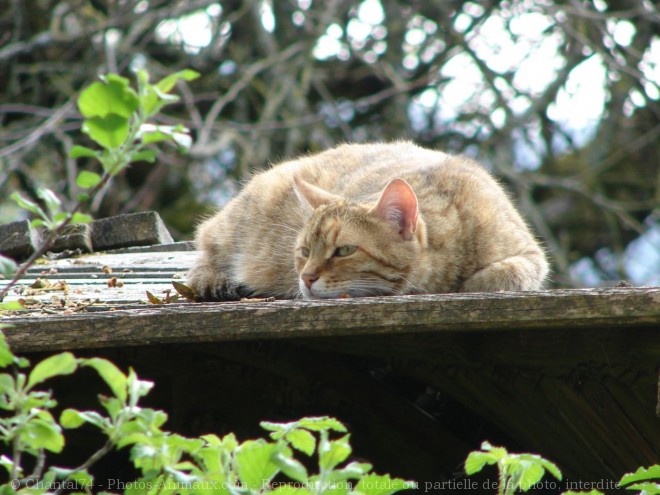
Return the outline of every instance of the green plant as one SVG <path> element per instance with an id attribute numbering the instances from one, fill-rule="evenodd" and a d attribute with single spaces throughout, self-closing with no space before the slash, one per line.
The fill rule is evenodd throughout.
<path id="1" fill-rule="evenodd" d="M 132 88 L 128 79 L 116 74 L 108 74 L 82 91 L 77 101 L 79 110 L 84 118 L 82 129 L 102 150 L 96 150 L 78 145 L 72 147 L 69 154 L 73 158 L 93 158 L 101 164 L 102 174 L 85 170 L 79 172 L 75 183 L 83 192 L 78 195 L 77 202 L 71 211 L 63 211 L 61 199 L 51 190 L 39 187 L 37 193 L 42 205 L 28 199 L 16 192 L 10 196 L 21 208 L 36 216 L 31 222 L 32 227 L 44 227 L 48 233 L 43 242 L 27 261 L 19 266 L 7 258 L 0 255 L 0 274 L 14 277 L 0 292 L 0 309 L 17 309 L 15 303 L 2 303 L 5 296 L 31 265 L 46 252 L 66 226 L 72 223 L 89 223 L 92 217 L 80 211 L 86 202 L 93 198 L 108 182 L 111 178 L 124 170 L 133 162 L 141 161 L 154 162 L 156 157 L 156 151 L 150 147 L 155 143 L 170 141 L 182 150 L 187 150 L 192 143 L 184 126 L 168 126 L 154 125 L 149 122 L 165 105 L 178 101 L 178 96 L 169 94 L 179 80 L 191 81 L 199 76 L 195 71 L 187 70 L 174 73 L 151 85 L 147 71 L 141 70 L 137 74 L 137 89 Z"/>
<path id="2" fill-rule="evenodd" d="M 480 451 L 471 452 L 465 462 L 465 471 L 468 476 L 481 471 L 487 465 L 497 465 L 498 471 L 498 481 L 496 486 L 498 495 L 511 495 L 518 490 L 525 492 L 532 488 L 539 483 L 547 471 L 559 480 L 563 479 L 561 472 L 555 464 L 535 454 L 517 454 L 509 453 L 504 447 L 495 447 L 487 442 L 483 442 Z M 640 495 L 660 495 L 660 465 L 655 465 L 648 468 L 640 468 L 634 473 L 625 474 L 618 483 L 613 483 L 612 487 L 638 491 Z M 576 491 L 572 490 L 564 491 L 561 495 L 605 495 L 602 491 L 594 489 L 590 491 Z M 581 483 L 581 485 L 590 486 L 589 482 Z"/>
<path id="3" fill-rule="evenodd" d="M 555 478 L 562 480 L 562 473 L 555 464 L 535 454 L 519 454 L 509 453 L 504 447 L 495 447 L 484 441 L 481 446 L 481 451 L 474 451 L 469 454 L 465 462 L 465 473 L 471 475 L 480 471 L 487 465 L 497 465 L 499 475 L 497 485 L 498 495 L 511 495 L 519 490 L 526 492 L 539 482 L 544 476 L 546 471 L 550 472 Z"/>
<path id="4" fill-rule="evenodd" d="M 262 426 L 269 432 L 271 440 L 259 439 L 239 442 L 233 433 L 222 437 L 211 434 L 195 438 L 188 438 L 161 429 L 168 417 L 163 411 L 140 407 L 139 402 L 153 388 L 153 383 L 141 380 L 132 369 L 126 375 L 112 363 L 102 358 L 80 359 L 68 352 L 46 358 L 28 371 L 30 364 L 26 359 L 14 356 L 0 332 L 0 368 L 13 367 L 14 373 L 0 373 L 0 408 L 9 414 L 0 419 L 0 442 L 9 447 L 10 454 L 0 456 L 0 463 L 10 477 L 0 488 L 0 494 L 59 495 L 63 489 L 89 493 L 102 480 L 95 480 L 91 469 L 97 461 L 113 449 L 129 448 L 131 461 L 141 474 L 137 480 L 126 482 L 109 481 L 104 488 L 132 495 L 151 494 L 167 495 L 208 493 L 234 495 L 272 494 L 283 495 L 386 495 L 415 486 L 413 483 L 373 473 L 370 463 L 346 462 L 352 452 L 345 426 L 333 417 L 306 418 L 290 423 L 263 422 Z M 65 409 L 57 420 L 51 412 L 57 404 L 53 394 L 39 389 L 49 379 L 74 373 L 81 367 L 93 368 L 107 385 L 112 394 L 99 396 L 101 412 Z M 66 445 L 65 430 L 80 427 L 85 424 L 96 427 L 106 439 L 101 448 L 80 465 L 68 468 L 47 465 L 47 453 L 60 453 Z M 311 473 L 298 458 L 299 454 L 316 460 L 316 472 Z M 30 474 L 25 471 L 25 464 L 36 466 Z"/>
<path id="5" fill-rule="evenodd" d="M 629 490 L 635 490 L 639 491 L 641 495 L 655 495 L 660 494 L 660 465 L 655 465 L 647 468 L 640 467 L 635 473 L 628 473 L 621 478 L 619 485 Z"/>

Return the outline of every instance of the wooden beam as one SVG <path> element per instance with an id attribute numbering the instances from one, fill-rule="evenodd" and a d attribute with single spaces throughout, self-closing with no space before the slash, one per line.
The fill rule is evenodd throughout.
<path id="1" fill-rule="evenodd" d="M 522 345 L 527 341 L 542 345 L 548 333 L 569 331 L 574 336 L 585 330 L 602 334 L 606 343 L 609 330 L 640 331 L 639 351 L 660 358 L 660 288 L 623 288 L 614 289 L 559 290 L 521 293 L 478 293 L 347 299 L 343 300 L 218 303 L 183 303 L 160 305 L 119 306 L 113 312 L 104 307 L 100 310 L 62 315 L 27 315 L 1 318 L 0 322 L 14 326 L 5 330 L 8 341 L 16 352 L 51 351 L 65 349 L 115 347 L 169 343 L 187 343 L 260 339 L 335 337 L 384 334 L 389 335 L 496 334 L 500 336 L 524 330 Z M 563 342 L 569 351 L 571 342 Z"/>

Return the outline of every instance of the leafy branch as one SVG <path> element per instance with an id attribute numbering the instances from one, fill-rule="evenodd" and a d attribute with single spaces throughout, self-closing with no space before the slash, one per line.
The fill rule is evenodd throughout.
<path id="1" fill-rule="evenodd" d="M 489 442 L 482 442 L 481 451 L 471 452 L 465 462 L 465 472 L 469 475 L 479 472 L 487 465 L 497 465 L 499 476 L 497 487 L 499 495 L 512 495 L 519 490 L 525 492 L 529 490 L 542 479 L 546 471 L 550 472 L 555 478 L 562 480 L 562 473 L 555 464 L 537 455 L 531 454 L 517 454 L 509 453 L 505 448 L 492 446 Z"/>
<path id="2" fill-rule="evenodd" d="M 139 401 L 153 388 L 153 383 L 140 379 L 132 369 L 126 374 L 109 361 L 101 358 L 80 359 L 67 352 L 48 357 L 29 370 L 30 362 L 13 355 L 0 332 L 0 368 L 12 366 L 15 373 L 0 373 L 0 408 L 10 413 L 9 417 L 0 418 L 0 442 L 11 446 L 11 455 L 0 456 L 0 466 L 5 468 L 11 479 L 0 487 L 0 493 L 7 495 L 49 494 L 58 495 L 72 484 L 90 493 L 95 480 L 89 468 L 113 449 L 130 448 L 130 458 L 140 474 L 134 485 L 141 488 L 126 490 L 134 494 L 158 493 L 162 495 L 213 493 L 231 495 L 259 495 L 269 493 L 280 495 L 387 495 L 416 486 L 415 483 L 373 473 L 371 464 L 363 462 L 345 462 L 352 452 L 346 427 L 336 419 L 328 417 L 305 418 L 291 423 L 262 422 L 262 427 L 270 432 L 271 442 L 263 438 L 241 442 L 231 433 L 221 438 L 212 434 L 190 439 L 161 429 L 168 417 L 163 411 L 140 407 Z M 57 420 L 50 411 L 58 404 L 50 392 L 42 392 L 37 388 L 52 378 L 73 374 L 83 366 L 94 369 L 110 390 L 111 394 L 98 396 L 102 411 L 65 409 Z M 106 438 L 104 445 L 78 467 L 46 467 L 46 453 L 61 453 L 65 446 L 64 430 L 78 428 L 86 424 L 98 429 Z M 318 458 L 318 473 L 308 473 L 307 465 L 296 458 L 297 453 Z M 28 476 L 23 469 L 25 455 L 35 457 L 38 468 Z M 56 486 L 53 492 L 41 487 Z"/>
<path id="3" fill-rule="evenodd" d="M 538 455 L 526 453 L 520 454 L 509 453 L 505 448 L 493 446 L 488 442 L 483 442 L 480 451 L 471 452 L 465 462 L 465 474 L 470 475 L 480 472 L 487 465 L 496 465 L 498 469 L 497 495 L 512 495 L 519 490 L 523 492 L 527 492 L 540 482 L 547 471 L 560 481 L 563 475 L 555 464 Z M 655 465 L 648 468 L 641 467 L 634 473 L 625 474 L 617 484 L 617 488 L 622 488 L 638 491 L 640 495 L 660 495 L 660 465 Z M 584 491 L 577 491 L 569 490 L 563 492 L 562 495 L 605 495 L 598 490 Z"/>
<path id="4" fill-rule="evenodd" d="M 156 152 L 150 145 L 162 142 L 172 142 L 181 150 L 188 150 L 192 143 L 185 127 L 155 125 L 148 122 L 165 106 L 178 101 L 179 97 L 170 93 L 179 80 L 191 81 L 199 76 L 195 71 L 185 70 L 169 75 L 154 84 L 150 84 L 148 73 L 141 69 L 137 74 L 137 91 L 132 88 L 128 79 L 116 74 L 108 74 L 82 91 L 77 102 L 79 110 L 85 119 L 81 130 L 103 149 L 97 150 L 78 145 L 73 146 L 69 153 L 71 158 L 92 158 L 99 162 L 102 168 L 102 174 L 83 170 L 77 176 L 76 185 L 85 192 L 78 195 L 77 202 L 70 212 L 62 211 L 62 202 L 53 191 L 45 188 L 38 189 L 37 194 L 44 204 L 45 208 L 15 192 L 10 196 L 19 206 L 37 217 L 31 223 L 31 227 L 44 227 L 48 234 L 31 256 L 20 267 L 7 258 L 0 256 L 0 274 L 13 274 L 13 278 L 0 292 L 0 309 L 19 309 L 15 303 L 1 303 L 9 291 L 36 261 L 45 254 L 65 228 L 70 224 L 91 222 L 92 217 L 80 211 L 86 203 L 95 197 L 113 177 L 127 168 L 131 163 L 140 161 L 155 162 Z"/>

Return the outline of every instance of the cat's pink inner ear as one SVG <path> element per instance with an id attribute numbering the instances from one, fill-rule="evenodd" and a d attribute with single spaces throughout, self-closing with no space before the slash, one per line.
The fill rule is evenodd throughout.
<path id="1" fill-rule="evenodd" d="M 417 227 L 418 215 L 418 202 L 415 194 L 410 185 L 404 179 L 393 179 L 385 188 L 382 193 L 374 210 L 377 215 L 389 222 L 396 228 L 398 228 L 399 233 L 404 240 L 410 240 Z"/>
<path id="2" fill-rule="evenodd" d="M 314 209 L 320 206 L 333 203 L 341 199 L 341 198 L 307 182 L 295 175 L 294 180 L 294 189 L 299 199 L 304 206 L 308 206 Z"/>

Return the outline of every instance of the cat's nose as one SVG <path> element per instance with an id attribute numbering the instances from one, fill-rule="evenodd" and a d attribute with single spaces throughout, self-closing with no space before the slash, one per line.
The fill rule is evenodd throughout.
<path id="1" fill-rule="evenodd" d="M 316 274 L 310 273 L 302 273 L 301 278 L 307 288 L 311 289 L 312 284 L 320 277 Z"/>

